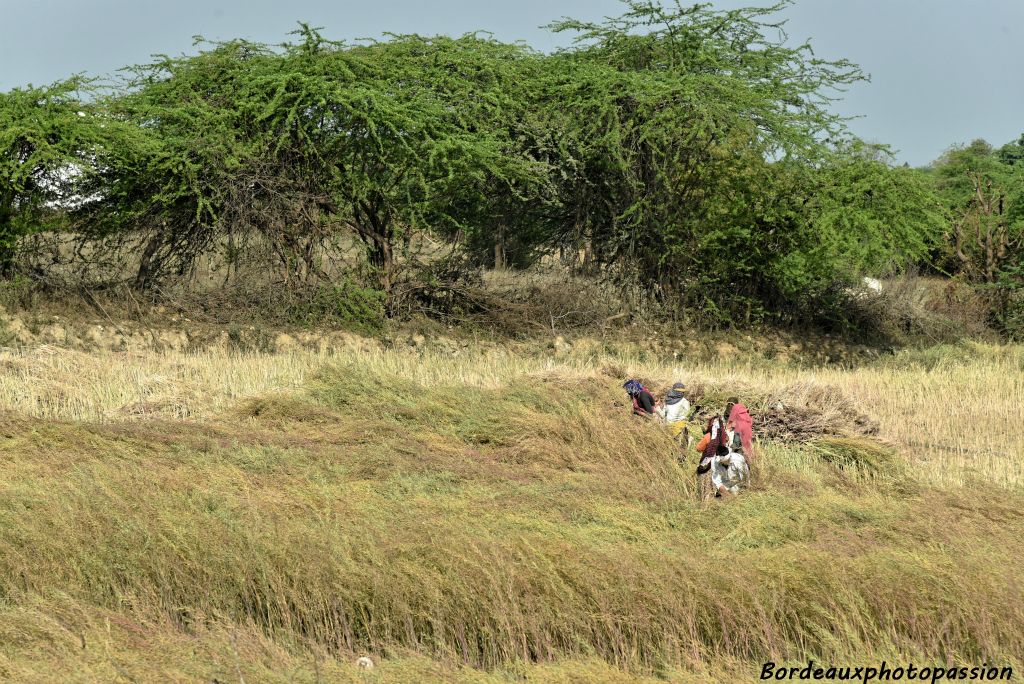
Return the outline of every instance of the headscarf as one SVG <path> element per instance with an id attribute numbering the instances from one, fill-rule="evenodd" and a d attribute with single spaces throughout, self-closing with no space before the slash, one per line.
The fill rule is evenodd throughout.
<path id="1" fill-rule="evenodd" d="M 672 385 L 671 389 L 667 394 L 665 398 L 665 403 L 668 405 L 676 404 L 684 398 L 685 390 L 685 385 L 680 382 Z"/>
<path id="2" fill-rule="evenodd" d="M 723 415 L 724 420 L 728 422 L 730 419 L 731 413 L 734 406 L 739 403 L 739 399 L 736 397 L 729 397 L 726 402 L 726 405 L 722 415 Z"/>
<path id="3" fill-rule="evenodd" d="M 644 389 L 642 385 L 638 380 L 634 379 L 630 379 L 622 386 L 626 391 L 628 395 L 633 396 L 640 394 Z"/>
<path id="4" fill-rule="evenodd" d="M 752 426 L 753 422 L 750 413 L 745 405 L 737 402 L 731 409 L 726 419 L 727 421 L 732 423 L 736 432 L 740 437 L 743 449 L 746 454 L 752 453 L 752 441 L 753 435 Z"/>

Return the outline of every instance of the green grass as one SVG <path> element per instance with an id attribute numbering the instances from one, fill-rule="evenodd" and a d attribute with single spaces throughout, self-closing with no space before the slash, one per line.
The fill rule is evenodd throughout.
<path id="1" fill-rule="evenodd" d="M 755 678 L 761 663 L 814 660 L 867 665 L 882 659 L 1020 665 L 1024 659 L 1024 612 L 1020 580 L 1024 550 L 1024 494 L 968 487 L 938 488 L 913 480 L 892 449 L 866 439 L 832 438 L 804 445 L 766 444 L 753 489 L 736 500 L 697 505 L 690 462 L 680 467 L 672 441 L 655 426 L 630 418 L 620 398 L 617 379 L 534 373 L 491 384 L 414 380 L 353 360 L 323 371 L 304 396 L 248 399 L 206 424 L 172 421 L 98 424 L 42 421 L 6 414 L 0 434 L 0 677 L 20 681 L 469 681 L 732 681 Z M 366 674 L 351 663 L 366 652 L 380 663 Z"/>

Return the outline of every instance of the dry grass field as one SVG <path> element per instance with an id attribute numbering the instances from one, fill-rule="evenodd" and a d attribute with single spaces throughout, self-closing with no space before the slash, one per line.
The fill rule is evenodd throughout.
<path id="1" fill-rule="evenodd" d="M 452 355 L 448 350 L 388 349 L 364 340 L 360 345 L 313 349 L 294 348 L 274 354 L 212 349 L 196 352 L 142 352 L 80 351 L 48 345 L 0 352 L 0 408 L 39 418 L 103 423 L 152 418 L 201 419 L 212 417 L 238 399 L 284 393 L 303 394 L 309 382 L 325 368 L 355 364 L 374 373 L 392 374 L 426 387 L 444 385 L 498 389 L 520 378 L 547 372 L 567 378 L 594 378 L 608 364 L 667 385 L 677 378 L 743 396 L 748 403 L 760 401 L 764 410 L 794 391 L 798 402 L 807 402 L 800 393 L 829 387 L 879 423 L 881 438 L 896 445 L 927 481 L 938 484 L 962 484 L 973 476 L 1000 486 L 1024 486 L 1024 348 L 976 344 L 905 353 L 875 364 L 852 368 L 805 368 L 758 359 L 666 363 L 635 358 L 615 349 L 598 353 L 589 348 L 564 354 L 527 354 L 491 349 Z"/>
<path id="2" fill-rule="evenodd" d="M 297 682 L 754 681 L 762 662 L 832 661 L 855 666 L 897 661 L 1024 664 L 1024 567 L 1024 354 L 1020 348 L 970 345 L 906 353 L 859 368 L 805 368 L 758 359 L 666 363 L 580 342 L 564 353 L 358 346 L 259 354 L 221 350 L 117 353 L 42 347 L 2 352 L 0 372 L 0 678 L 10 681 Z M 656 426 L 630 419 L 619 386 L 628 372 L 661 387 L 682 378 L 707 406 L 738 393 L 765 426 L 754 488 L 738 499 L 702 506 L 695 501 L 691 460 L 680 466 L 672 440 Z M 364 652 L 378 662 L 370 673 L 352 664 Z"/>

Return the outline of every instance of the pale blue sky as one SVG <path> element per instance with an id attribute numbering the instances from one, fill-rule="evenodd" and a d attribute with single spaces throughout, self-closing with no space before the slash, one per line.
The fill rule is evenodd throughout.
<path id="1" fill-rule="evenodd" d="M 789 19 L 788 30 L 793 40 L 811 39 L 819 56 L 851 58 L 873 77 L 871 83 L 855 86 L 835 108 L 840 114 L 863 116 L 850 124 L 854 132 L 868 140 L 887 143 L 898 150 L 898 159 L 918 166 L 934 159 L 950 144 L 982 137 L 997 145 L 1016 138 L 1024 129 L 1024 0 L 800 0 L 781 15 Z M 521 39 L 545 51 L 567 42 L 567 36 L 553 36 L 538 27 L 562 16 L 592 19 L 621 13 L 618 0 L 517 0 L 513 2 L 486 2 L 477 0 L 0 0 L 0 91 L 28 83 L 47 83 L 79 71 L 102 76 L 124 65 L 147 61 L 150 54 L 188 52 L 195 34 L 217 39 L 240 37 L 266 42 L 281 42 L 300 19 L 323 28 L 331 38 L 375 37 L 385 32 L 458 35 L 476 29 L 489 30 L 504 41 Z M 715 5 L 724 8 L 769 3 L 716 0 Z"/>

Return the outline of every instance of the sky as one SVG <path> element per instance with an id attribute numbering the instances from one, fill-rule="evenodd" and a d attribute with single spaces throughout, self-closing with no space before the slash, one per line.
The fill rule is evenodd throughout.
<path id="1" fill-rule="evenodd" d="M 809 40 L 819 58 L 850 58 L 872 77 L 870 82 L 854 85 L 833 108 L 838 114 L 854 117 L 849 128 L 865 140 L 892 145 L 898 161 L 920 166 L 936 159 L 948 146 L 981 137 L 998 146 L 1024 133 L 1024 0 L 800 0 L 782 12 L 791 41 Z M 301 20 L 323 28 L 324 35 L 338 40 L 380 36 L 383 32 L 457 35 L 483 29 L 503 40 L 522 40 L 545 52 L 567 44 L 569 36 L 552 34 L 540 26 L 564 16 L 593 20 L 622 13 L 618 0 L 119 0 L 0 0 L 0 91 L 30 83 L 42 85 L 81 71 L 90 75 L 109 75 L 124 65 L 142 63 L 152 55 L 194 52 L 193 35 L 214 39 L 244 38 L 267 43 L 282 43 Z M 721 9 L 768 4 L 767 0 L 713 0 Z"/>

